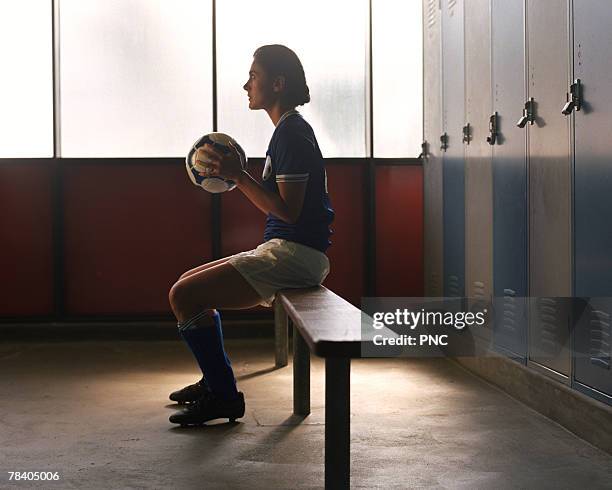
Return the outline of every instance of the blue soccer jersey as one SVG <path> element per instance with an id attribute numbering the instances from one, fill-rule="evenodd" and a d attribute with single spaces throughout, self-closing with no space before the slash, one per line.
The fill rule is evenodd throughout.
<path id="1" fill-rule="evenodd" d="M 266 156 L 266 161 L 262 177 L 264 188 L 279 195 L 278 182 L 306 182 L 307 184 L 302 211 L 296 223 L 290 224 L 269 213 L 267 218 L 264 235 L 265 242 L 275 237 L 299 243 L 324 252 L 331 243 L 329 239 L 332 232 L 329 226 L 334 218 L 334 212 L 331 207 L 327 190 L 327 179 L 323 158 L 311 126 L 307 123 L 297 111 L 291 111 L 283 116 L 277 125 L 270 141 Z"/>

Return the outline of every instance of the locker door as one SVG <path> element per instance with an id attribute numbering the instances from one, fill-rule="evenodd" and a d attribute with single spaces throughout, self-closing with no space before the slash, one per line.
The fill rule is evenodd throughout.
<path id="1" fill-rule="evenodd" d="M 490 307 L 492 292 L 492 190 L 491 147 L 487 141 L 489 122 L 491 111 L 490 21 L 489 0 L 472 0 L 465 5 L 465 89 L 466 95 L 465 166 L 465 288 L 468 298 L 468 309 L 478 311 Z M 488 341 L 491 336 L 489 330 L 477 329 Z"/>
<path id="2" fill-rule="evenodd" d="M 565 102 L 569 76 L 568 0 L 527 0 L 528 52 L 528 97 L 535 98 L 535 124 L 528 126 L 529 178 L 529 285 L 531 300 L 529 307 L 529 358 L 538 366 L 545 366 L 543 371 L 569 383 L 570 367 L 569 332 L 569 310 L 567 298 L 571 296 L 571 238 L 570 231 L 571 209 L 571 170 L 569 146 L 569 119 L 560 113 Z"/>
<path id="3" fill-rule="evenodd" d="M 442 184 L 442 157 L 439 143 L 442 132 L 441 69 L 441 15 L 439 7 L 439 0 L 423 0 L 424 56 L 424 139 L 428 145 L 428 149 L 424 150 L 425 158 L 423 162 L 424 178 L 424 193 L 425 207 L 424 211 L 425 289 L 425 295 L 432 297 L 443 297 L 442 279 L 443 275 L 443 233 L 442 210 L 443 195 Z"/>
<path id="4" fill-rule="evenodd" d="M 526 360 L 527 344 L 527 194 L 526 131 L 515 125 L 521 115 L 526 97 L 525 80 L 525 53 L 524 0 L 491 0 L 493 112 L 497 112 L 497 126 L 498 134 L 492 146 L 493 200 L 493 267 L 495 306 L 494 331 L 494 343 L 496 348 L 522 360 Z"/>
<path id="5" fill-rule="evenodd" d="M 448 148 L 443 154 L 443 212 L 444 234 L 443 240 L 444 276 L 444 296 L 453 297 L 464 297 L 464 259 L 465 255 L 464 230 L 465 221 L 464 216 L 464 150 L 462 140 L 462 129 L 464 118 L 464 35 L 464 0 L 442 0 L 442 55 L 443 87 L 443 130 L 447 137 Z"/>
<path id="6" fill-rule="evenodd" d="M 575 333 L 575 381 L 600 392 L 599 398 L 610 403 L 612 399 L 611 337 L 612 293 L 612 175 L 610 136 L 612 132 L 612 67 L 610 63 L 610 53 L 612 49 L 612 3 L 608 0 L 574 0 L 574 78 L 580 79 L 583 93 L 583 105 L 580 111 L 574 111 L 575 131 L 575 185 L 574 189 L 575 249 L 575 296 L 580 297 L 592 297 L 587 308 L 576 317 Z"/>

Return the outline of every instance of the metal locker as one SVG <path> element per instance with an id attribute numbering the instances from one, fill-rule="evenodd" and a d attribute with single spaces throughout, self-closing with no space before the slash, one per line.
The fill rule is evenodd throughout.
<path id="1" fill-rule="evenodd" d="M 569 384 L 570 368 L 569 324 L 571 285 L 571 172 L 569 119 L 561 114 L 561 110 L 566 100 L 566 92 L 569 79 L 569 0 L 527 0 L 528 52 L 528 100 L 525 105 L 523 122 L 527 122 L 528 133 L 529 243 L 529 287 L 531 300 L 529 306 L 529 359 L 534 367 L 543 367 L 543 372 Z"/>
<path id="2" fill-rule="evenodd" d="M 443 81 L 442 85 L 443 95 L 443 133 L 440 139 L 440 146 L 443 152 L 443 221 L 444 225 L 443 248 L 444 272 L 444 297 L 465 297 L 464 289 L 465 227 L 464 206 L 464 149 L 462 141 L 462 132 L 464 113 L 464 0 L 442 0 L 442 63 Z"/>
<path id="3" fill-rule="evenodd" d="M 491 0 L 491 7 L 493 107 L 489 123 L 489 143 L 492 149 L 493 210 L 493 260 L 494 326 L 493 339 L 496 349 L 525 362 L 527 353 L 527 192 L 526 131 L 515 124 L 521 115 L 526 95 L 525 56 L 524 0 Z"/>
<path id="4" fill-rule="evenodd" d="M 573 0 L 574 47 L 574 75 L 566 112 L 573 112 L 575 125 L 574 214 L 574 273 L 575 297 L 586 297 L 589 301 L 580 308 L 575 317 L 574 334 L 574 378 L 576 387 L 608 403 L 612 403 L 612 328 L 612 222 L 610 214 L 612 209 L 612 145 L 609 138 L 612 133 L 612 67 L 610 63 L 610 53 L 612 49 L 612 3 L 608 0 Z"/>
<path id="5" fill-rule="evenodd" d="M 425 295 L 431 297 L 443 297 L 443 231 L 442 204 L 443 200 L 442 179 L 442 154 L 438 143 L 442 130 L 441 47 L 441 14 L 439 6 L 439 0 L 424 0 L 423 4 L 424 54 L 424 85 L 423 89 L 424 105 L 423 123 L 424 127 L 423 167 L 424 175 L 424 207 Z"/>
<path id="6" fill-rule="evenodd" d="M 465 289 L 468 298 L 468 309 L 478 311 L 490 308 L 492 293 L 492 190 L 491 147 L 487 141 L 491 108 L 490 23 L 489 0 L 471 0 L 466 2 L 464 15 L 465 31 L 465 125 L 463 129 L 463 140 L 465 152 Z M 488 341 L 492 335 L 490 329 L 476 329 Z"/>
<path id="7" fill-rule="evenodd" d="M 573 387 L 599 400 L 612 405 L 612 353 L 611 349 L 612 331 L 612 298 L 607 297 L 577 297 L 573 311 L 574 329 L 574 380 Z"/>

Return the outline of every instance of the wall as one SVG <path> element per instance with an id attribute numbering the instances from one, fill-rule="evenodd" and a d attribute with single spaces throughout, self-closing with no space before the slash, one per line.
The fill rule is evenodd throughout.
<path id="1" fill-rule="evenodd" d="M 124 319 L 170 317 L 167 292 L 182 272 L 212 259 L 212 196 L 192 186 L 185 177 L 182 161 L 172 159 L 92 160 L 3 161 L 0 165 L 0 227 L 3 231 L 0 252 L 3 279 L 0 291 L 0 322 L 82 320 L 106 318 Z M 372 198 L 366 185 L 367 167 L 364 159 L 330 161 L 327 166 L 330 197 L 336 213 L 329 255 L 332 268 L 325 285 L 356 305 L 366 293 L 366 272 L 373 269 L 377 293 L 384 295 L 420 295 L 422 290 L 422 174 L 420 165 L 376 166 L 376 230 L 368 229 L 368 201 Z M 221 252 L 223 256 L 254 247 L 260 242 L 265 218 L 238 190 L 221 197 Z M 366 252 L 369 239 L 376 242 L 377 257 L 368 258 Z M 256 163 L 251 174 L 261 175 L 261 163 Z"/>

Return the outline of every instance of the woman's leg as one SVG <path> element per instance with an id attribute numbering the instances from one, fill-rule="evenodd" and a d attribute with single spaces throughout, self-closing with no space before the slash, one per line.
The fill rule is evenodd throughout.
<path id="1" fill-rule="evenodd" d="M 230 263 L 222 262 L 215 265 L 207 264 L 200 266 L 204 269 L 191 274 L 176 282 L 171 289 L 169 295 L 170 304 L 179 323 L 183 323 L 204 310 L 210 310 L 215 308 L 224 309 L 247 309 L 258 305 L 262 299 L 259 295 L 237 270 Z"/>
<path id="2" fill-rule="evenodd" d="M 190 385 L 178 391 L 171 393 L 170 398 L 171 400 L 185 403 L 195 401 L 211 390 L 205 378 L 204 374 L 206 361 L 203 357 L 202 349 L 195 341 L 192 334 L 184 331 L 179 328 L 179 334 L 183 341 L 185 342 L 195 358 L 199 367 L 203 374 L 202 379 L 195 385 Z M 231 258 L 228 256 L 199 266 L 193 269 L 187 271 L 180 276 L 177 282 L 195 274 L 224 263 Z"/>
<path id="3" fill-rule="evenodd" d="M 204 373 L 211 390 L 220 397 L 227 399 L 235 398 L 238 394 L 231 365 L 224 350 L 222 329 L 220 318 L 214 308 L 237 309 L 249 308 L 258 304 L 261 300 L 259 295 L 233 266 L 225 262 L 196 272 L 178 281 L 171 289 L 169 297 L 172 308 L 179 322 L 179 330 L 193 352 Z"/>
<path id="4" fill-rule="evenodd" d="M 226 262 L 230 257 L 225 257 L 220 259 L 204 264 L 193 269 L 189 270 L 184 273 L 179 277 L 179 281 L 194 274 L 210 268 L 214 266 L 219 265 Z"/>

